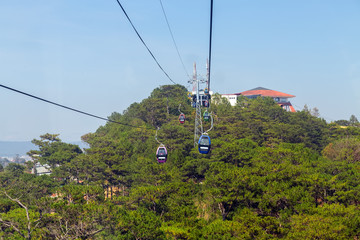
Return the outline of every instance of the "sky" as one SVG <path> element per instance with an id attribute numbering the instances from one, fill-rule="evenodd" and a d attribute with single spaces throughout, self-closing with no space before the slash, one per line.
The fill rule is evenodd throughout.
<path id="1" fill-rule="evenodd" d="M 214 0 L 211 76 L 211 90 L 220 93 L 236 93 L 259 87 L 263 87 L 295 95 L 291 101 L 296 110 L 302 110 L 305 104 L 310 108 L 318 108 L 322 118 L 329 122 L 342 119 L 348 120 L 352 114 L 360 120 L 360 1 L 356 0 L 292 0 Z M 139 39 L 116 1 L 84 0 L 43 0 L 27 1 L 14 0 L 0 2 L 0 84 L 73 108 L 105 118 L 115 112 L 121 113 L 133 103 L 142 101 L 157 87 L 172 83 L 159 68 Z M 210 0 L 162 0 L 173 35 L 185 66 L 185 71 L 178 56 L 165 20 L 159 0 L 121 0 L 122 4 L 140 34 L 160 64 L 174 82 L 189 87 L 187 74 L 192 74 L 193 64 L 197 64 L 198 74 L 205 76 L 209 45 Z M 82 135 L 96 131 L 105 121 L 60 108 L 0 87 L 0 141 L 29 141 L 47 133 L 59 134 L 63 141 L 80 141 Z"/>

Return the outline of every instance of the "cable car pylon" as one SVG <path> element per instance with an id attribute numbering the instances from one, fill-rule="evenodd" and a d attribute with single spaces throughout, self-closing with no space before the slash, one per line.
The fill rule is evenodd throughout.
<path id="1" fill-rule="evenodd" d="M 211 97 L 209 89 L 209 79 L 210 73 L 209 62 L 207 62 L 206 67 L 207 71 L 206 80 L 202 79 L 198 79 L 196 69 L 196 65 L 194 62 L 194 67 L 193 80 L 189 82 L 193 84 L 192 101 L 193 99 L 192 105 L 196 108 L 195 117 L 194 142 L 194 147 L 198 147 L 199 153 L 204 154 L 209 153 L 211 146 L 211 140 L 209 136 L 208 137 L 208 132 L 212 130 L 213 126 L 213 118 L 212 113 L 207 112 L 210 106 L 209 101 Z M 204 116 L 204 121 L 207 121 L 211 120 L 211 126 L 208 130 L 204 132 L 202 120 Z M 200 90 L 200 82 L 206 84 L 205 88 Z M 202 113 L 201 106 L 202 106 L 206 109 L 203 115 Z"/>
<path id="2" fill-rule="evenodd" d="M 193 77 L 192 81 L 189 82 L 193 84 L 193 93 L 192 91 L 193 96 L 193 100 L 192 104 L 195 108 L 195 114 L 194 141 L 194 146 L 195 148 L 198 143 L 198 141 L 203 132 L 202 120 L 201 109 L 201 103 L 199 93 L 199 84 L 200 80 L 197 78 L 196 63 L 194 63 L 193 76 Z"/>

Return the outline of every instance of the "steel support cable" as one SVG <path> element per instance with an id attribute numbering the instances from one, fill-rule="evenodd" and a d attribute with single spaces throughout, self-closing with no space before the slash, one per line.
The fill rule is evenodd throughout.
<path id="1" fill-rule="evenodd" d="M 172 83 L 177 84 L 177 83 L 172 80 L 168 74 L 167 74 L 158 61 L 145 42 L 142 38 L 132 22 L 130 18 L 125 10 L 119 0 L 117 0 L 117 2 L 120 7 L 128 20 L 131 25 L 133 29 L 136 33 L 138 37 L 146 48 L 150 54 L 157 64 L 158 66 L 167 77 Z"/>
<path id="2" fill-rule="evenodd" d="M 213 121 L 213 115 L 212 117 L 213 113 L 212 111 L 210 114 L 211 122 L 211 126 L 209 130 L 208 128 L 208 130 L 203 133 L 205 134 L 209 134 L 207 133 L 213 129 L 213 124 L 214 126 Z"/>
<path id="3" fill-rule="evenodd" d="M 128 124 L 115 121 L 95 115 L 82 111 L 69 107 L 63 105 L 47 100 L 43 98 L 38 97 L 31 94 L 26 93 L 16 89 L 0 84 L 0 87 L 16 92 L 29 97 L 34 98 L 41 101 L 60 107 L 85 115 L 95 118 L 110 122 L 126 126 L 137 128 L 154 130 L 155 129 L 144 127 L 136 126 Z"/>
<path id="4" fill-rule="evenodd" d="M 160 148 L 162 146 L 166 146 L 160 142 L 157 137 L 158 133 L 158 129 L 159 131 L 160 129 L 161 128 L 157 127 L 155 136 L 155 140 L 160 144 Z"/>
<path id="5" fill-rule="evenodd" d="M 173 41 L 175 47 L 179 58 L 185 72 L 188 78 L 191 79 L 191 78 L 187 71 L 181 56 L 178 48 L 173 34 L 167 17 L 165 10 L 162 3 L 162 0 L 159 0 L 167 25 Z"/>
<path id="6" fill-rule="evenodd" d="M 210 92 L 210 79 L 211 73 L 210 75 L 211 71 L 211 58 L 212 52 L 211 54 L 212 48 L 212 30 L 213 14 L 213 0 L 211 0 L 210 15 L 210 30 L 209 47 L 209 67 L 208 74 L 209 72 L 208 81 L 208 89 Z"/>

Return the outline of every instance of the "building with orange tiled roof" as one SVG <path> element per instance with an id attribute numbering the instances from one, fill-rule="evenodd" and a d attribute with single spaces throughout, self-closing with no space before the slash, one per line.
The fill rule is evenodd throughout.
<path id="1" fill-rule="evenodd" d="M 293 95 L 273 90 L 261 87 L 259 87 L 253 89 L 238 93 L 230 94 L 222 94 L 222 97 L 224 97 L 228 99 L 231 105 L 236 105 L 237 101 L 237 97 L 240 95 L 246 96 L 248 98 L 253 99 L 259 97 L 259 96 L 264 97 L 269 97 L 273 98 L 276 103 L 287 111 L 296 112 L 296 111 L 288 99 L 291 98 L 295 97 L 295 95 Z"/>

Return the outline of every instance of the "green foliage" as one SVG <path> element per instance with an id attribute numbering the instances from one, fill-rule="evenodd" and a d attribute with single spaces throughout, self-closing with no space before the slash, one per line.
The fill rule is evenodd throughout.
<path id="1" fill-rule="evenodd" d="M 70 162 L 76 157 L 82 153 L 82 151 L 77 145 L 64 143 L 58 138 L 58 134 L 47 134 L 40 136 L 40 140 L 35 139 L 31 142 L 35 145 L 38 146 L 39 150 L 33 150 L 28 153 L 35 160 L 41 163 L 41 164 L 49 167 L 55 176 L 60 177 L 66 180 L 70 179 L 72 175 L 68 175 L 68 168 L 71 167 Z"/>
<path id="2" fill-rule="evenodd" d="M 291 229 L 287 237 L 289 239 L 350 239 L 355 236 L 359 236 L 360 217 L 358 209 L 353 206 L 347 207 L 337 204 L 333 204 L 331 205 L 327 205 L 314 209 L 314 213 L 310 214 L 305 214 L 295 215 L 291 217 Z"/>
<path id="3" fill-rule="evenodd" d="M 5 171 L 9 174 L 15 177 L 19 177 L 24 173 L 25 167 L 25 166 L 15 163 L 10 163 L 5 167 Z"/>
<path id="4" fill-rule="evenodd" d="M 226 220 L 226 221 L 219 220 L 215 220 L 205 227 L 204 226 L 203 233 L 203 238 L 206 239 L 222 240 L 235 239 L 251 239 L 251 238 L 247 231 L 246 227 L 245 227 L 240 223 L 239 222 Z"/>
<path id="5" fill-rule="evenodd" d="M 49 230 L 46 234 L 47 238 L 52 239 L 92 239 L 94 235 L 98 234 L 109 227 L 109 219 L 111 219 L 108 206 L 94 202 L 90 202 L 86 204 L 70 204 L 66 201 L 59 201 L 52 204 L 52 213 L 46 215 L 44 221 Z"/>
<path id="6" fill-rule="evenodd" d="M 249 165 L 250 161 L 255 154 L 256 153 L 256 149 L 258 146 L 255 142 L 246 138 L 235 140 L 228 142 L 215 143 L 220 145 L 222 147 L 220 148 L 216 148 L 212 153 L 212 158 L 213 158 L 226 163 L 231 163 L 239 167 L 242 167 L 246 165 Z"/>
<path id="7" fill-rule="evenodd" d="M 287 112 L 270 98 L 250 99 L 239 97 L 237 106 L 232 107 L 229 102 L 218 94 L 213 94 L 210 111 L 214 117 L 214 128 L 208 133 L 212 140 L 211 152 L 207 155 L 199 154 L 194 145 L 193 133 L 195 112 L 186 96 L 186 89 L 179 85 L 167 85 L 154 89 L 150 96 L 139 103 L 133 103 L 122 114 L 114 112 L 108 118 L 126 125 L 109 122 L 98 128 L 96 132 L 83 135 L 82 140 L 90 145 L 83 152 L 78 146 L 62 142 L 57 134 L 46 134 L 32 141 L 40 149 L 29 152 L 35 163 L 47 164 L 53 172 L 50 176 L 38 176 L 27 173 L 33 162 L 26 165 L 10 164 L 0 174 L 0 239 L 25 239 L 30 221 L 32 239 L 288 239 L 358 239 L 360 226 L 359 204 L 360 194 L 360 175 L 359 146 L 360 132 L 356 118 L 352 117 L 348 127 L 342 127 L 335 123 L 328 124 L 316 116 L 318 111 L 306 109 L 295 113 Z M 157 162 L 155 154 L 159 143 L 154 140 L 157 127 L 157 139 L 168 148 L 168 161 L 162 165 Z M 188 119 L 183 125 L 178 122 L 179 107 Z M 204 122 L 204 129 L 210 129 L 210 123 Z M 25 209 L 29 210 L 29 219 Z"/>
<path id="8" fill-rule="evenodd" d="M 360 162 L 360 139 L 356 138 L 345 138 L 336 141 L 328 145 L 323 149 L 322 154 L 332 160 L 337 161 L 346 161 L 349 163 Z"/>
<path id="9" fill-rule="evenodd" d="M 213 163 L 210 168 L 207 172 L 205 179 L 205 186 L 209 194 L 214 200 L 214 209 L 218 208 L 220 211 L 223 220 L 225 220 L 230 211 L 232 211 L 237 205 L 249 206 L 251 199 L 256 191 L 256 183 L 254 183 L 248 168 L 239 168 L 231 164 L 219 163 Z"/>
<path id="10" fill-rule="evenodd" d="M 121 227 L 121 235 L 119 235 L 117 239 L 165 239 L 165 236 L 162 230 L 160 229 L 161 225 L 161 221 L 159 217 L 152 212 L 146 209 L 142 208 L 136 209 L 138 210 L 128 211 L 123 215 L 120 223 Z"/>
<path id="11" fill-rule="evenodd" d="M 3 230 L 1 234 L 0 232 L 0 237 L 4 237 L 7 239 L 30 239 L 30 236 L 40 239 L 44 232 L 43 230 L 38 228 L 33 229 L 36 225 L 36 222 L 40 217 L 39 213 L 31 210 L 27 213 L 24 208 L 17 208 L 4 213 L 0 213 L 0 219 L 1 219 L 0 223 L 3 223 Z M 32 229 L 31 236 L 28 231 L 29 224 L 30 224 L 30 229 Z M 13 226 L 5 228 L 5 226 L 9 224 Z M 30 223 L 27 218 L 27 214 L 29 217 Z"/>
<path id="12" fill-rule="evenodd" d="M 335 121 L 335 123 L 341 126 L 349 126 L 350 124 L 351 123 L 347 120 L 339 120 Z"/>
<path id="13" fill-rule="evenodd" d="M 356 115 L 351 115 L 349 121 L 349 125 L 352 126 L 359 126 L 359 123 L 358 119 L 354 116 Z"/>

